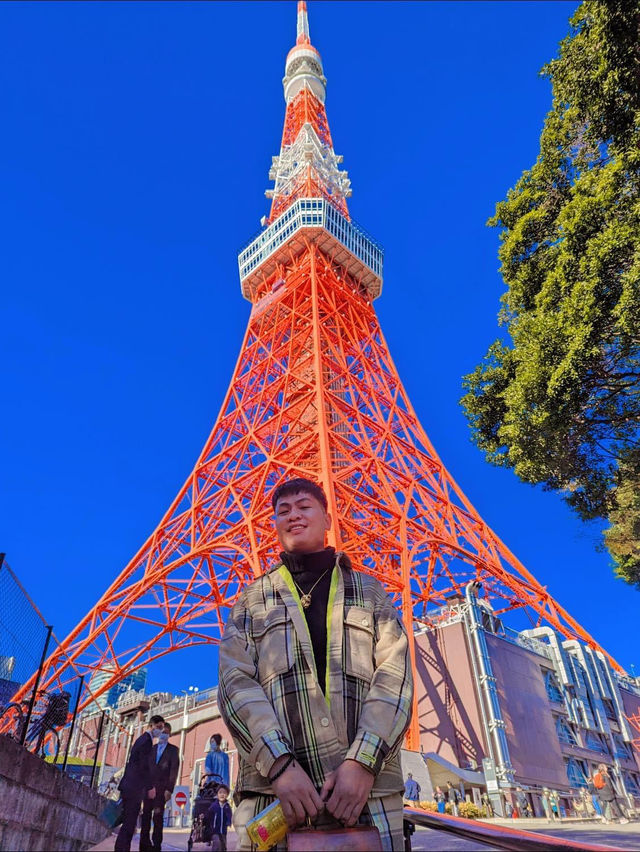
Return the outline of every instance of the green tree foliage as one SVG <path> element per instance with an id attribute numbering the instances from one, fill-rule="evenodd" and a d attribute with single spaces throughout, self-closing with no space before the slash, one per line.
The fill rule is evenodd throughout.
<path id="1" fill-rule="evenodd" d="M 512 468 L 522 480 L 562 492 L 569 505 L 585 520 L 605 517 L 612 524 L 604 537 L 619 575 L 640 587 L 640 225 L 640 2 L 585 0 L 572 18 L 570 35 L 561 42 L 558 56 L 540 72 L 552 82 L 553 105 L 544 122 L 538 159 L 497 206 L 489 225 L 501 227 L 500 268 L 507 287 L 498 319 L 509 334 L 493 343 L 480 365 L 464 379 L 465 395 L 462 402 L 476 442 L 492 463 Z"/>

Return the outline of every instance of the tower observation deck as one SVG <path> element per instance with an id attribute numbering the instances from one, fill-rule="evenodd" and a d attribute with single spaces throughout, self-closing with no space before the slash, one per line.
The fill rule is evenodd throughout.
<path id="1" fill-rule="evenodd" d="M 584 641 L 599 654 L 609 656 L 488 527 L 444 466 L 417 417 L 392 360 L 373 305 L 382 288 L 383 250 L 349 215 L 350 180 L 334 150 L 325 108 L 326 81 L 320 54 L 311 43 L 306 3 L 298 2 L 296 43 L 286 58 L 283 84 L 286 108 L 279 156 L 273 158 L 267 195 L 272 203 L 262 231 L 240 251 L 238 259 L 242 293 L 252 306 L 240 354 L 216 422 L 194 466 L 155 529 L 93 607 L 47 660 L 40 687 L 48 691 L 63 688 L 82 673 L 88 682 L 97 671 L 105 672 L 99 693 L 166 653 L 219 641 L 229 610 L 241 589 L 273 564 L 278 552 L 270 505 L 270 493 L 286 478 L 305 475 L 323 485 L 334 521 L 328 543 L 349 553 L 354 565 L 382 580 L 401 611 L 410 636 L 415 624 L 434 625 L 442 608 L 463 597 L 470 582 L 481 588 L 482 605 L 499 617 L 512 610 L 525 613 L 531 625 L 547 624 L 568 638 Z M 419 746 L 416 711 L 408 746 Z M 85 695 L 82 707 L 100 696 Z M 335 7 L 327 3 L 323 13 L 333 14 Z M 16 696 L 28 693 L 33 679 Z"/>

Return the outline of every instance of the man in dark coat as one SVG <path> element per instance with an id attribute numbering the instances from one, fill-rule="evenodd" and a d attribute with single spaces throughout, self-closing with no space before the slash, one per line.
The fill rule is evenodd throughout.
<path id="1" fill-rule="evenodd" d="M 163 836 L 163 818 L 165 806 L 172 794 L 176 783 L 179 766 L 179 752 L 177 747 L 168 742 L 171 734 L 171 725 L 165 722 L 157 744 L 153 746 L 150 758 L 150 778 L 151 792 L 156 792 L 153 798 L 148 794 L 144 800 L 141 825 L 140 842 L 140 852 L 160 852 Z M 153 835 L 150 839 L 150 829 L 153 817 Z"/>
<path id="2" fill-rule="evenodd" d="M 131 841 L 135 833 L 137 820 L 143 798 L 149 790 L 155 798 L 155 791 L 150 790 L 150 758 L 153 747 L 153 739 L 162 733 L 164 720 L 161 716 L 155 715 L 150 718 L 147 729 L 134 743 L 121 781 L 119 785 L 123 807 L 123 820 L 114 847 L 114 852 L 130 852 Z"/>

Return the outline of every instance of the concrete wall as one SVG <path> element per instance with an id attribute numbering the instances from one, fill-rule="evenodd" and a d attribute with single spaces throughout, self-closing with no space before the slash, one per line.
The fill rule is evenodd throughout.
<path id="1" fill-rule="evenodd" d="M 546 661 L 535 653 L 491 634 L 486 634 L 486 638 L 497 688 L 512 763 L 518 783 L 544 785 L 553 788 L 568 789 L 569 784 L 564 765 L 562 751 L 555 728 L 555 723 L 546 691 L 542 667 Z"/>
<path id="2" fill-rule="evenodd" d="M 463 768 L 474 763 L 480 767 L 485 753 L 482 730 L 468 652 L 462 623 L 454 623 L 438 630 L 416 636 L 416 663 L 418 679 L 417 692 L 420 732 L 420 744 L 423 752 L 434 752 L 448 761 Z"/>
<path id="3" fill-rule="evenodd" d="M 76 852 L 97 844 L 110 832 L 98 818 L 106 801 L 93 790 L 65 776 L 62 772 L 26 750 L 7 735 L 0 735 L 0 851 L 7 852 L 18 850 L 61 852 Z"/>

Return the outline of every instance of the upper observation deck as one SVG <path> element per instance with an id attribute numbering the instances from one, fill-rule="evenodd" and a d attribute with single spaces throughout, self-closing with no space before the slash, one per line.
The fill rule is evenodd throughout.
<path id="1" fill-rule="evenodd" d="M 254 302 L 257 285 L 271 274 L 283 257 L 295 256 L 310 243 L 314 243 L 363 287 L 372 300 L 380 295 L 382 287 L 383 248 L 352 220 L 348 220 L 329 202 L 323 198 L 299 198 L 268 227 L 242 249 L 238 256 L 239 271 L 243 296 L 250 301 Z"/>

